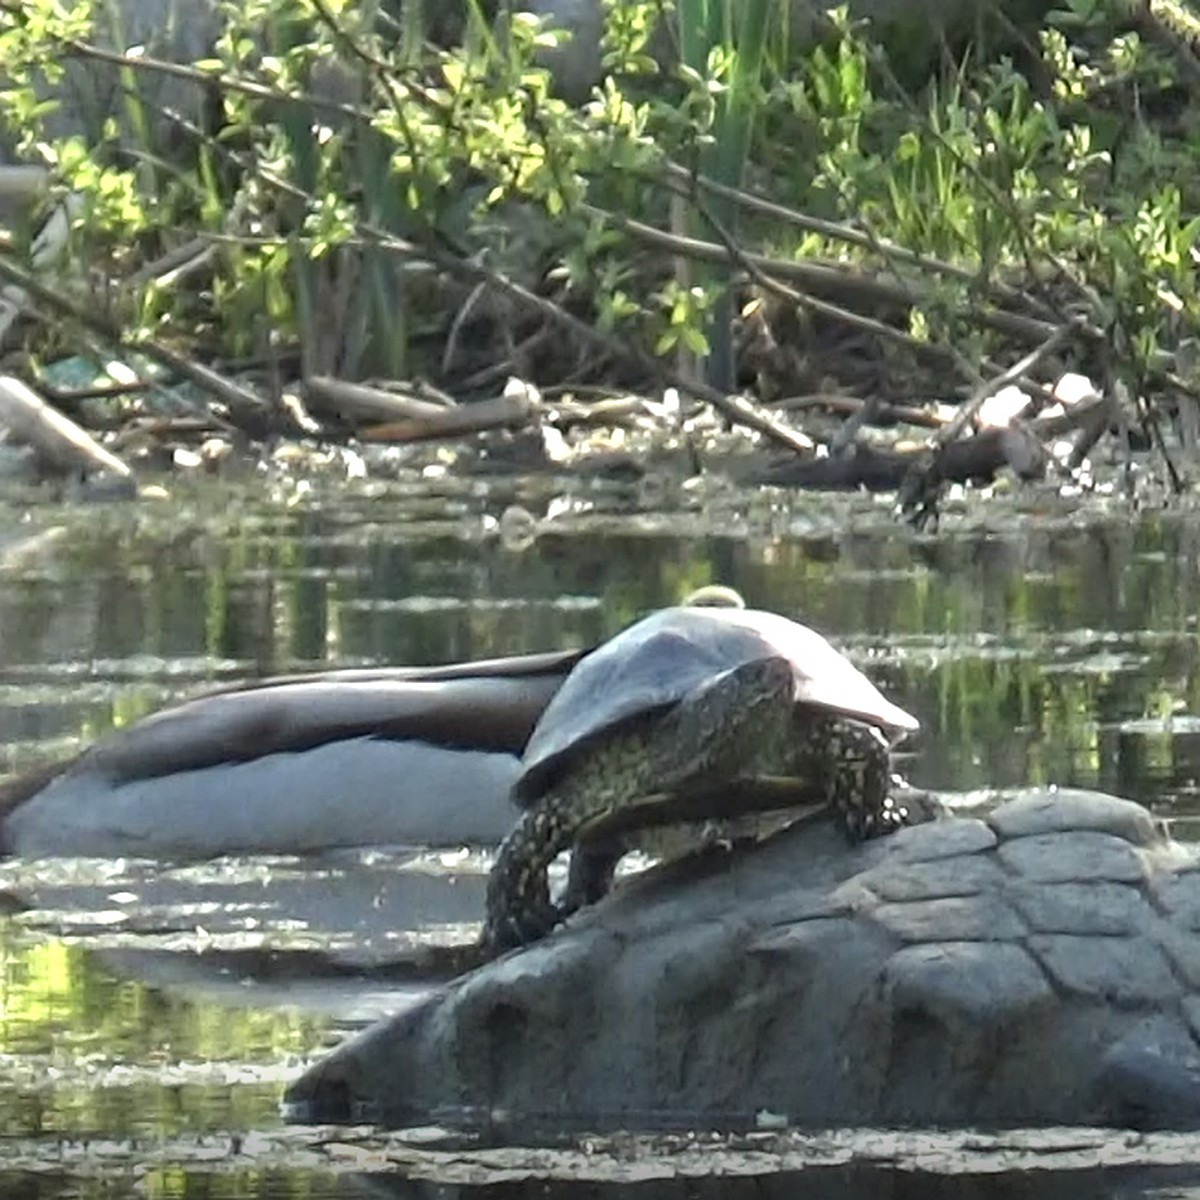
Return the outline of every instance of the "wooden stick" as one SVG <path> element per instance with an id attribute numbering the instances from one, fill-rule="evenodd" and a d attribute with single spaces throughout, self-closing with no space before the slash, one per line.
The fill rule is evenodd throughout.
<path id="1" fill-rule="evenodd" d="M 45 465 L 60 474 L 78 471 L 86 473 L 107 472 L 118 478 L 133 478 L 129 466 L 108 451 L 72 420 L 53 408 L 21 381 L 11 376 L 0 376 L 0 424 L 8 429 L 14 438 L 33 447 Z"/>

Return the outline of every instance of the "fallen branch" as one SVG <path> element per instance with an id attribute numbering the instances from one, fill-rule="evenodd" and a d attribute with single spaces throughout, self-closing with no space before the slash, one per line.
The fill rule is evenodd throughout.
<path id="1" fill-rule="evenodd" d="M 666 167 L 668 186 L 678 195 L 690 197 L 695 190 L 731 200 L 745 210 L 774 218 L 808 232 L 871 252 L 886 261 L 898 277 L 897 265 L 914 267 L 923 274 L 948 277 L 975 288 L 982 286 L 985 294 L 1001 304 L 1026 310 L 1027 314 L 1052 322 L 1056 315 L 1037 298 L 994 280 L 981 281 L 977 271 L 915 252 L 865 229 L 856 228 L 844 223 L 817 218 L 752 192 L 718 183 L 675 162 Z"/>
<path id="2" fill-rule="evenodd" d="M 1082 333 L 1082 323 L 1068 322 L 1057 329 L 1040 345 L 1005 371 L 982 384 L 960 408 L 952 421 L 936 434 L 932 445 L 923 449 L 900 487 L 898 498 L 899 508 L 909 521 L 919 526 L 935 516 L 937 503 L 945 483 L 960 481 L 954 471 L 960 452 L 954 449 L 958 439 L 974 420 L 983 404 L 1004 387 L 1025 375 L 1074 336 Z M 1002 434 L 1019 427 L 1015 424 L 997 432 Z M 972 442 L 983 434 L 976 434 Z"/>
<path id="3" fill-rule="evenodd" d="M 507 387 L 504 394 L 496 398 L 445 409 L 429 406 L 430 412 L 404 420 L 364 428 L 361 433 L 362 441 L 375 443 L 406 442 L 454 437 L 500 428 L 519 428 L 528 425 L 538 411 L 539 402 L 533 389 L 516 381 Z"/>
<path id="4" fill-rule="evenodd" d="M 1079 445 L 1090 446 L 1111 419 L 1112 407 L 1109 398 L 1096 394 L 1061 411 L 982 430 L 939 448 L 938 473 L 942 483 L 992 482 L 999 471 L 1007 467 L 1024 480 L 1042 479 L 1050 462 L 1046 442 L 1078 430 L 1081 439 L 1068 460 L 1067 466 L 1078 465 Z M 925 446 L 890 451 L 861 444 L 851 447 L 845 454 L 805 460 L 789 459 L 753 473 L 749 482 L 824 490 L 867 490 L 876 493 L 907 488 L 914 472 L 924 471 L 930 450 Z"/>
<path id="5" fill-rule="evenodd" d="M 847 305 L 890 305 L 909 309 L 926 299 L 906 283 L 892 283 L 873 277 L 860 269 L 832 262 L 783 260 L 752 252 L 733 253 L 719 243 L 678 235 L 591 205 L 581 205 L 581 210 L 607 222 L 632 238 L 675 255 L 686 256 L 702 262 L 721 264 L 741 264 L 775 280 L 797 284 L 805 288 L 810 300 Z M 985 304 L 967 314 L 979 325 L 1026 341 L 1043 338 L 1054 331 L 1055 325 L 1043 320 Z"/>
<path id="6" fill-rule="evenodd" d="M 862 412 L 869 402 L 858 397 L 836 393 L 814 393 L 805 395 L 785 397 L 772 401 L 771 407 L 789 412 L 817 408 L 842 416 L 853 416 Z M 875 423 L 882 425 L 899 423 L 936 430 L 941 428 L 947 423 L 945 419 L 926 408 L 883 402 L 874 408 Z"/>
<path id="7" fill-rule="evenodd" d="M 835 491 L 864 489 L 873 493 L 898 490 L 918 467 L 927 451 L 923 448 L 904 450 L 885 450 L 859 444 L 852 447 L 844 454 L 803 461 L 794 459 L 755 474 L 753 482 L 818 490 Z M 949 445 L 941 462 L 941 478 L 946 482 L 991 482 L 1004 467 L 1011 467 L 1020 478 L 1030 480 L 1044 477 L 1048 458 L 1044 447 L 1027 425 L 1022 424 L 1003 429 L 990 429 Z"/>
<path id="8" fill-rule="evenodd" d="M 61 475 L 76 473 L 89 474 L 103 472 L 132 482 L 132 473 L 128 465 L 112 454 L 73 421 L 53 408 L 21 381 L 11 376 L 0 376 L 0 425 L 7 429 L 14 440 L 30 445 L 37 454 L 40 462 L 48 471 Z"/>
<path id="9" fill-rule="evenodd" d="M 435 419 L 448 411 L 448 406 L 417 398 L 410 394 L 392 392 L 362 384 L 352 383 L 325 376 L 314 376 L 304 381 L 303 396 L 307 407 L 312 411 L 351 426 L 357 426 L 367 422 Z"/>

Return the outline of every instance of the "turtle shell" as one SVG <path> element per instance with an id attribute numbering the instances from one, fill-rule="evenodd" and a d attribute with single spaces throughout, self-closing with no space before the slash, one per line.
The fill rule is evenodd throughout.
<path id="1" fill-rule="evenodd" d="M 916 719 L 885 698 L 873 683 L 819 633 L 779 614 L 750 609 L 681 606 L 660 610 L 629 627 L 579 662 L 541 716 L 525 749 L 522 773 L 514 787 L 513 800 L 523 808 L 535 802 L 571 758 L 612 731 L 639 718 L 669 708 L 713 675 L 765 656 L 783 657 L 793 665 L 796 702 L 874 724 L 894 739 L 918 727 Z"/>

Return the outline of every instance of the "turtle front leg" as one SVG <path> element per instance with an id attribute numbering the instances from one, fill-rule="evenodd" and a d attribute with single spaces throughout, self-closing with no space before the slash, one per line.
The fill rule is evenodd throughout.
<path id="1" fill-rule="evenodd" d="M 548 934 L 560 920 L 560 914 L 550 900 L 547 872 L 549 865 L 565 843 L 555 810 L 539 807 L 525 813 L 501 843 L 488 881 L 485 918 L 480 944 L 489 954 L 498 954 L 540 939 Z"/>
<path id="2" fill-rule="evenodd" d="M 595 904 L 605 897 L 611 889 L 617 866 L 629 848 L 624 838 L 614 837 L 578 842 L 572 848 L 567 884 L 557 905 L 560 918 L 564 920 L 582 907 Z"/>
<path id="3" fill-rule="evenodd" d="M 891 746 L 881 731 L 874 726 L 851 720 L 831 721 L 823 736 L 828 756 L 828 791 L 835 815 L 850 841 L 854 843 L 898 828 L 904 822 L 901 810 L 889 802 L 891 779 Z"/>

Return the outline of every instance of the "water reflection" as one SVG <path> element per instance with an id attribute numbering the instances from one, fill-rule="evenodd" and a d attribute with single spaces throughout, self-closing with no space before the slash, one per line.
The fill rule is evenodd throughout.
<path id="1" fill-rule="evenodd" d="M 538 536 L 521 552 L 506 548 L 498 518 L 517 499 L 539 516 L 549 505 L 516 480 L 494 486 L 441 484 L 442 494 L 398 489 L 267 512 L 243 496 L 210 497 L 170 519 L 67 513 L 32 535 L 32 551 L 10 531 L 0 582 L 0 728 L 10 771 L 123 723 L 209 682 L 311 666 L 440 661 L 594 642 L 694 586 L 716 580 L 739 586 L 754 604 L 801 617 L 839 640 L 924 722 L 911 772 L 924 785 L 955 789 L 1057 782 L 1114 789 L 1186 815 L 1198 811 L 1194 734 L 1181 719 L 1200 714 L 1195 598 L 1200 592 L 1200 532 L 1188 513 L 1152 514 L 1140 520 L 992 515 L 987 526 L 916 538 L 873 502 L 838 496 L 780 502 L 712 500 L 708 511 L 612 519 L 605 507 L 629 502 L 629 489 L 599 489 L 582 515 L 542 520 Z"/>
<path id="2" fill-rule="evenodd" d="M 1161 812 L 1200 823 L 1200 714 L 1195 597 L 1200 594 L 1200 526 L 1188 512 L 1080 520 L 1069 514 L 990 511 L 986 524 L 945 531 L 936 539 L 911 535 L 871 501 L 835 496 L 794 499 L 695 494 L 667 518 L 645 511 L 637 486 L 599 483 L 548 518 L 553 498 L 540 483 L 408 485 L 268 507 L 249 495 L 211 493 L 167 509 L 37 512 L 0 519 L 0 770 L 18 770 L 63 752 L 211 682 L 318 666 L 430 662 L 590 643 L 706 581 L 736 585 L 753 604 L 800 617 L 839 640 L 925 726 L 907 766 L 916 783 L 957 790 L 1051 782 L 1097 787 L 1149 801 Z M 371 965 L 348 957 L 337 980 L 277 972 L 265 991 L 262 962 L 212 956 L 230 948 L 194 914 L 159 933 L 193 940 L 162 945 L 158 965 L 100 956 L 102 930 L 74 930 L 67 921 L 0 925 L 0 1132 L 7 1138 L 158 1135 L 274 1129 L 281 1083 L 299 1061 L 404 997 L 403 980 L 392 979 L 372 1001 L 337 984 Z M 213 1174 L 150 1171 L 137 1186 L 155 1195 L 425 1195 L 433 1186 L 287 1171 Z M 873 1169 L 804 1175 L 806 1193 L 857 1197 L 946 1191 L 948 1180 Z M 1065 1185 L 1050 1174 L 953 1180 L 954 1194 L 1042 1196 Z M 383 863 L 380 878 L 341 879 L 347 909 L 378 911 L 382 874 L 403 879 L 395 864 Z M 500 517 L 514 503 L 534 514 L 537 536 L 520 550 L 504 541 Z M 2 1194 L 57 1195 L 63 1180 L 2 1171 Z M 779 1177 L 720 1183 L 721 1196 L 792 1192 L 798 1181 Z M 1071 1174 L 1072 1197 L 1124 1194 L 1120 1177 Z M 146 881 L 100 879 L 101 898 L 128 892 L 146 915 Z M 676 1181 L 671 1195 L 716 1196 L 716 1182 Z M 120 948 L 121 901 L 86 910 L 117 912 L 108 953 Z M 346 947 L 370 946 L 362 927 L 344 922 Z M 578 1183 L 554 1194 L 609 1194 L 613 1187 Z M 524 1195 L 537 1185 L 495 1184 L 491 1190 Z M 662 1181 L 619 1192 L 667 1194 Z M 79 937 L 79 944 L 46 938 L 54 931 Z"/>
<path id="3" fill-rule="evenodd" d="M 0 1083 L 5 1101 L 0 1107 L 0 1136 L 137 1137 L 257 1126 L 277 1122 L 277 1090 L 296 1056 L 319 1042 L 325 1025 L 284 1008 L 265 1011 L 233 1010 L 191 1000 L 113 976 L 87 951 L 55 941 L 19 941 L 12 930 L 0 927 L 0 960 L 5 966 L 0 997 Z"/>

